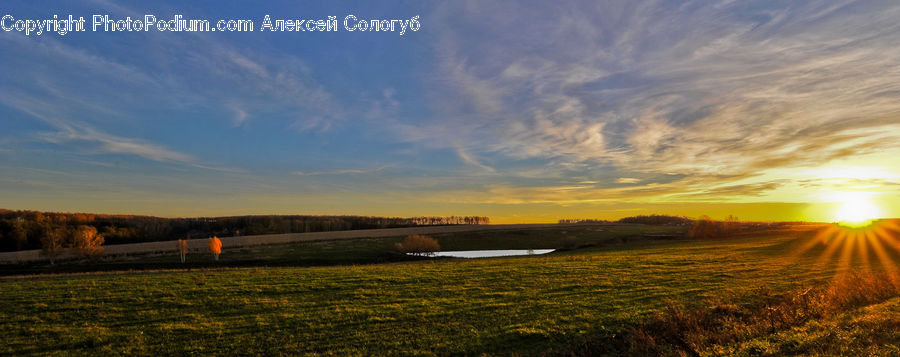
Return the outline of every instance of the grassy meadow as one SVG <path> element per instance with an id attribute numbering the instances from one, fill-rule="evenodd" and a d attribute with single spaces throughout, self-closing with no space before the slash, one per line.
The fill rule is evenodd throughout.
<path id="1" fill-rule="evenodd" d="M 207 250 L 193 250 L 188 253 L 186 263 L 181 263 L 179 257 L 174 253 L 164 255 L 152 254 L 142 254 L 106 257 L 94 262 L 81 261 L 65 262 L 52 266 L 46 262 L 19 264 L 0 264 L 0 275 L 128 270 L 263 266 L 302 266 L 355 265 L 417 260 L 422 259 L 397 254 L 395 247 L 404 237 L 396 237 L 302 242 L 292 244 L 251 246 L 238 249 L 225 249 L 217 262 Z M 648 240 L 648 236 L 681 236 L 687 228 L 674 226 L 652 226 L 625 224 L 596 226 L 588 225 L 578 225 L 559 227 L 480 231 L 438 234 L 432 235 L 440 241 L 442 250 L 522 249 L 567 249 L 614 245 Z"/>
<path id="2" fill-rule="evenodd" d="M 443 250 L 570 248 L 547 255 L 466 260 L 446 259 L 404 261 L 389 250 L 400 238 L 305 243 L 224 252 L 217 268 L 198 254 L 188 256 L 192 269 L 170 269 L 178 257 L 147 257 L 121 262 L 95 262 L 93 271 L 147 264 L 158 269 L 15 276 L 0 279 L 0 355 L 134 354 L 395 355 L 507 355 L 637 353 L 627 337 L 673 307 L 705 310 L 714 300 L 738 306 L 759 304 L 761 297 L 831 284 L 842 270 L 880 271 L 900 260 L 893 248 L 870 260 L 860 247 L 848 254 L 824 244 L 811 244 L 815 234 L 810 227 L 763 232 L 736 238 L 700 241 L 656 238 L 685 228 L 632 225 L 584 225 L 529 230 L 437 235 Z M 788 345 L 794 353 L 840 353 L 844 342 L 864 353 L 897 353 L 896 333 L 886 332 L 875 345 L 866 327 L 900 325 L 900 301 L 887 294 L 881 299 L 846 305 L 854 307 L 758 333 L 744 333 L 734 339 L 693 349 L 704 355 L 781 354 Z M 269 266 L 244 266 L 267 261 Z"/>

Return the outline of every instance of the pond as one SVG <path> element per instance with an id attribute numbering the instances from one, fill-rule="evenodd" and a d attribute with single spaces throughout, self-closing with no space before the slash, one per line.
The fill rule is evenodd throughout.
<path id="1" fill-rule="evenodd" d="M 427 254 L 428 256 L 439 257 L 473 258 L 497 257 L 506 256 L 536 255 L 549 253 L 554 251 L 556 249 L 521 249 L 519 250 L 479 250 L 457 251 L 448 251 L 436 252 Z M 411 255 L 420 255 L 422 254 L 408 253 Z"/>

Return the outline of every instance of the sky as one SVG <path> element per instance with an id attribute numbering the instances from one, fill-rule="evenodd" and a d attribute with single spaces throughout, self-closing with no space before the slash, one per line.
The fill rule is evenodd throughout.
<path id="1" fill-rule="evenodd" d="M 833 220 L 848 200 L 864 201 L 882 217 L 900 217 L 900 5 L 895 1 L 403 1 L 166 2 L 93 0 L 82 2 L 3 1 L 0 14 L 24 20 L 72 16 L 108 15 L 116 20 L 152 14 L 160 19 L 251 19 L 257 28 L 252 32 L 83 32 L 31 34 L 0 29 L 0 208 L 153 215 L 162 217 L 261 214 L 346 214 L 384 216 L 484 215 L 496 223 L 552 222 L 564 218 L 614 218 L 652 213 L 721 218 L 731 214 L 747 220 Z M 259 32 L 265 14 L 274 19 L 321 19 L 336 16 L 339 32 Z M 360 19 L 418 19 L 419 31 L 349 32 L 342 21 L 350 13 Z"/>

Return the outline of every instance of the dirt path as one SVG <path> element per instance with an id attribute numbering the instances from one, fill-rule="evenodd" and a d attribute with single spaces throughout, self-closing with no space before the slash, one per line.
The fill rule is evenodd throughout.
<path id="1" fill-rule="evenodd" d="M 280 244 L 296 242 L 388 237 L 403 236 L 411 234 L 435 234 L 474 231 L 519 229 L 548 227 L 559 226 L 556 224 L 514 224 L 510 225 L 462 225 L 375 229 L 321 232 L 278 234 L 248 236 L 226 237 L 220 238 L 224 249 L 239 247 L 274 244 Z M 106 255 L 143 254 L 147 253 L 176 252 L 177 246 L 176 241 L 159 241 L 153 242 L 114 245 L 104 246 Z M 0 253 L 0 264 L 28 262 L 48 259 L 40 255 L 40 250 L 26 250 L 28 251 L 8 252 Z M 189 239 L 188 243 L 189 249 L 204 249 L 207 245 L 207 239 Z"/>

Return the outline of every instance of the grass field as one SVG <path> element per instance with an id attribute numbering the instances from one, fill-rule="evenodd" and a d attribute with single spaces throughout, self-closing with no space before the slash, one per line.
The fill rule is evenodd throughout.
<path id="1" fill-rule="evenodd" d="M 19 264 L 0 264 L 0 275 L 97 271 L 112 271 L 136 269 L 170 269 L 257 266 L 307 266 L 367 264 L 418 260 L 420 259 L 396 254 L 394 246 L 404 238 L 397 237 L 328 240 L 276 245 L 267 245 L 236 248 L 224 248 L 219 261 L 214 261 L 212 256 L 205 249 L 192 251 L 188 254 L 186 263 L 182 264 L 176 252 L 165 255 L 140 254 L 129 256 L 114 256 L 105 258 L 98 262 L 66 262 L 53 266 L 46 262 Z M 519 249 L 551 249 L 614 245 L 648 240 L 644 235 L 672 234 L 679 235 L 684 232 L 685 227 L 628 225 L 576 225 L 555 227 L 448 233 L 430 235 L 440 240 L 442 250 Z M 174 250 L 175 242 L 170 242 Z"/>
<path id="2" fill-rule="evenodd" d="M 336 242 L 318 242 L 223 253 L 221 265 L 239 265 L 254 261 L 269 261 L 283 266 L 202 268 L 206 261 L 191 270 L 153 270 L 3 278 L 0 282 L 0 354 L 161 354 L 370 355 L 521 354 L 564 353 L 578 344 L 612 341 L 671 304 L 698 307 L 715 298 L 741 303 L 755 300 L 760 290 L 783 291 L 829 283 L 839 271 L 855 267 L 877 270 L 900 260 L 893 249 L 876 261 L 846 253 L 841 260 L 821 258 L 831 251 L 824 245 L 803 249 L 814 234 L 807 230 L 784 230 L 725 240 L 697 241 L 678 240 L 670 241 L 642 238 L 642 233 L 677 230 L 671 227 L 625 226 L 586 226 L 437 236 L 444 250 L 523 248 L 556 248 L 563 244 L 582 248 L 538 256 L 464 260 L 451 259 L 348 265 L 354 262 L 375 263 L 392 259 L 387 251 L 399 238 Z M 783 340 L 822 347 L 822 342 L 857 341 L 859 351 L 889 352 L 897 345 L 883 344 L 876 347 L 851 333 L 831 338 L 815 331 L 850 324 L 847 331 L 863 331 L 857 321 L 898 326 L 898 301 L 893 300 L 804 325 L 705 352 L 773 353 Z M 172 257 L 147 257 L 145 263 L 168 268 Z M 101 270 L 141 262 L 100 262 Z M 878 315 L 877 321 L 865 317 L 880 309 L 892 312 Z M 302 267 L 287 264 L 344 265 Z"/>

